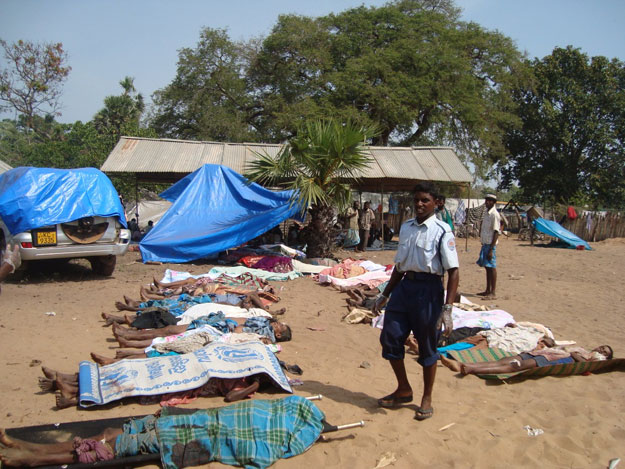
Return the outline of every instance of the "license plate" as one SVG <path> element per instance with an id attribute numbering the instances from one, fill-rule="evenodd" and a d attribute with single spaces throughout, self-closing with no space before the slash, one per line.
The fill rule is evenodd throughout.
<path id="1" fill-rule="evenodd" d="M 35 230 L 33 234 L 35 235 L 33 241 L 34 246 L 50 246 L 57 245 L 57 236 L 56 229 L 52 229 L 48 230 Z"/>

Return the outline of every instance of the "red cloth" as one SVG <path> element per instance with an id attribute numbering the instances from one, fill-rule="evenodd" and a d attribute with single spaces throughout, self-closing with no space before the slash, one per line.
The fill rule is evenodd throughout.
<path id="1" fill-rule="evenodd" d="M 567 217 L 571 220 L 573 220 L 577 218 L 578 216 L 574 208 L 575 207 L 569 206 L 567 210 Z"/>

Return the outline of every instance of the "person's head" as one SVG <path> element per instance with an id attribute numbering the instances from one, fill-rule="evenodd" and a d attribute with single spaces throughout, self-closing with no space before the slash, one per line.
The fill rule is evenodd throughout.
<path id="1" fill-rule="evenodd" d="M 496 196 L 493 194 L 486 194 L 485 199 L 485 203 L 486 207 L 490 210 L 495 204 L 497 200 Z"/>
<path id="2" fill-rule="evenodd" d="M 136 222 L 136 218 L 133 218 L 132 217 L 131 222 L 135 223 Z"/>
<path id="3" fill-rule="evenodd" d="M 592 352 L 597 352 L 606 357 L 606 359 L 612 359 L 613 357 L 613 349 L 608 345 L 602 345 L 592 350 Z"/>
<path id="4" fill-rule="evenodd" d="M 151 220 L 148 221 L 148 226 L 152 227 L 153 225 L 153 221 Z"/>
<path id="5" fill-rule="evenodd" d="M 368 201 L 367 200 L 364 204 L 364 208 L 365 210 L 370 208 L 370 202 Z"/>
<path id="6" fill-rule="evenodd" d="M 439 194 L 438 196 L 437 194 L 436 201 L 437 207 L 441 210 L 445 207 L 446 197 L 445 195 Z"/>
<path id="7" fill-rule="evenodd" d="M 425 220 L 431 216 L 436 208 L 436 203 L 438 192 L 438 190 L 434 184 L 427 182 L 423 182 L 416 185 L 414 189 L 414 206 L 418 221 L 419 220 Z"/>
<path id="8" fill-rule="evenodd" d="M 353 204 L 353 208 L 357 210 L 360 208 L 360 203 L 358 201 L 354 201 Z"/>
<path id="9" fill-rule="evenodd" d="M 551 338 L 547 336 L 544 336 L 539 340 L 537 349 L 538 348 L 550 348 L 555 346 L 555 341 Z"/>
<path id="10" fill-rule="evenodd" d="M 292 333 L 290 328 L 287 324 L 274 320 L 270 323 L 274 331 L 275 339 L 276 337 L 276 342 L 290 341 L 292 337 Z"/>

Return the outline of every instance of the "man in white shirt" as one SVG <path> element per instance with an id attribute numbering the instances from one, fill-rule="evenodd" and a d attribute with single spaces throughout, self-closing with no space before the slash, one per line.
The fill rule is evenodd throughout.
<path id="1" fill-rule="evenodd" d="M 449 335 L 453 329 L 451 314 L 459 280 L 458 261 L 454 236 L 448 224 L 436 219 L 435 213 L 437 190 L 432 184 L 422 183 L 415 188 L 414 201 L 416 218 L 408 220 L 401 226 L 394 270 L 384 292 L 379 295 L 372 310 L 376 313 L 388 302 L 384 319 L 384 326 L 380 337 L 383 358 L 388 359 L 399 385 L 393 393 L 378 400 L 378 406 L 390 408 L 412 401 L 412 389 L 408 380 L 404 364 L 404 344 L 411 331 L 418 343 L 419 353 L 418 363 L 423 367 L 423 395 L 415 416 L 415 420 L 423 420 L 433 416 L 432 395 L 438 357 L 437 346 L 441 331 L 441 323 L 445 324 L 445 335 Z M 448 271 L 447 294 L 445 299 L 442 280 L 445 271 Z"/>
<path id="2" fill-rule="evenodd" d="M 484 267 L 486 271 L 486 290 L 477 294 L 491 299 L 495 299 L 497 277 L 496 264 L 496 247 L 501 229 L 501 216 L 497 211 L 495 206 L 496 202 L 496 196 L 488 193 L 485 197 L 485 203 L 487 210 L 483 218 L 481 228 L 480 235 L 482 246 L 479 257 L 476 263 L 481 267 Z"/>

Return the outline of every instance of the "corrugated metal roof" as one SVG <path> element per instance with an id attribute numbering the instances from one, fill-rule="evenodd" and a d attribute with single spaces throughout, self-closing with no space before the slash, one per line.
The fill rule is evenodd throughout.
<path id="1" fill-rule="evenodd" d="M 1 174 L 11 169 L 14 169 L 10 165 L 1 160 L 0 161 L 0 174 Z"/>
<path id="2" fill-rule="evenodd" d="M 249 163 L 258 158 L 257 153 L 275 156 L 279 151 L 282 145 L 274 144 L 203 142 L 165 139 L 151 139 L 135 137 L 122 137 L 100 169 L 108 174 L 125 173 L 136 173 L 140 179 L 158 181 L 175 181 L 194 171 L 204 164 L 222 164 L 240 173 L 244 173 Z M 373 163 L 360 175 L 361 180 L 357 187 L 363 189 L 377 187 L 382 184 L 389 190 L 408 190 L 417 181 L 426 180 L 449 183 L 471 183 L 472 176 L 450 147 L 367 147 Z"/>

